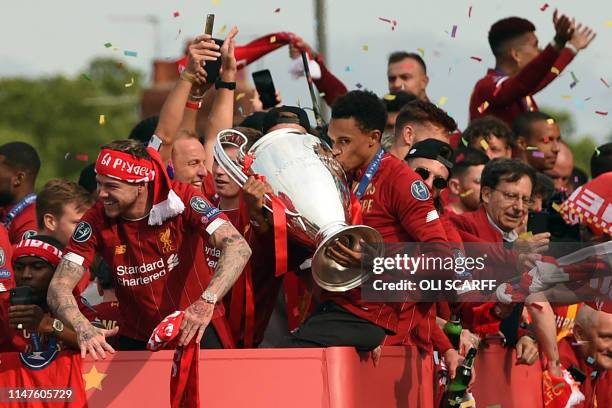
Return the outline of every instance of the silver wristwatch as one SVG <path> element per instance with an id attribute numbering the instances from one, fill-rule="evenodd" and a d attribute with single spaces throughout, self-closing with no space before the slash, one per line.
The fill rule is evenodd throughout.
<path id="1" fill-rule="evenodd" d="M 60 333 L 64 330 L 64 326 L 63 322 L 57 319 L 54 319 L 52 325 L 52 327 L 55 333 Z"/>
<path id="2" fill-rule="evenodd" d="M 214 305 L 216 304 L 218 299 L 217 294 L 211 292 L 207 290 L 201 295 L 201 299 L 202 299 L 206 302 Z"/>

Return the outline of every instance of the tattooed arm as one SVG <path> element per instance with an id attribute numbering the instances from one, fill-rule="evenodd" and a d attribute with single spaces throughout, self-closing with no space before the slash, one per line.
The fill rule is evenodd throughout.
<path id="1" fill-rule="evenodd" d="M 77 335 L 77 340 L 83 359 L 88 351 L 97 360 L 98 353 L 102 358 L 106 357 L 105 350 L 114 353 L 114 349 L 110 345 L 106 343 L 105 337 L 113 336 L 119 331 L 117 327 L 112 330 L 106 330 L 97 328 L 92 325 L 79 310 L 72 291 L 83 275 L 85 271 L 84 267 L 68 260 L 64 258 L 59 264 L 48 288 L 47 302 L 54 316 L 73 327 Z"/>
<path id="2" fill-rule="evenodd" d="M 216 229 L 210 238 L 210 243 L 221 252 L 214 275 L 206 290 L 210 293 L 217 296 L 219 302 L 229 290 L 242 272 L 251 255 L 251 250 L 244 238 L 230 223 L 226 221 Z M 196 334 L 196 342 L 200 342 L 206 328 L 212 317 L 214 305 L 201 299 L 199 299 L 187 308 L 181 326 L 181 336 L 179 342 L 179 347 L 188 344 Z"/>

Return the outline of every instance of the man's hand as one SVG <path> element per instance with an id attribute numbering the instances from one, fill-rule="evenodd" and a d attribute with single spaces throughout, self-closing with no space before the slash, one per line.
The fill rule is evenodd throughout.
<path id="1" fill-rule="evenodd" d="M 273 108 L 264 109 L 263 107 L 263 103 L 261 99 L 257 90 L 253 90 L 253 96 L 250 100 L 251 104 L 251 111 L 254 112 L 266 112 L 272 109 Z M 276 102 L 276 107 L 280 106 L 282 103 L 282 99 L 279 92 L 277 91 L 275 92 Z"/>
<path id="2" fill-rule="evenodd" d="M 456 375 L 456 371 L 462 359 L 456 350 L 451 348 L 444 353 L 444 358 L 448 371 L 450 378 L 454 379 Z"/>
<path id="3" fill-rule="evenodd" d="M 255 219 L 255 217 L 262 215 L 262 211 L 264 204 L 265 193 L 272 194 L 272 187 L 264 180 L 250 176 L 243 187 L 243 194 L 245 205 L 251 219 Z"/>
<path id="4" fill-rule="evenodd" d="M 466 355 L 470 348 L 475 347 L 473 348 L 478 348 L 480 341 L 480 337 L 477 335 L 472 333 L 466 329 L 462 329 L 460 337 L 460 354 L 464 356 Z"/>
<path id="5" fill-rule="evenodd" d="M 348 247 L 338 240 L 334 244 L 330 245 L 327 252 L 328 256 L 342 266 L 347 267 L 360 267 L 362 263 L 364 246 L 364 241 L 360 239 L 354 249 Z"/>
<path id="6" fill-rule="evenodd" d="M 224 40 L 222 47 L 220 48 L 220 52 L 222 61 L 220 74 L 221 78 L 225 82 L 235 82 L 237 68 L 237 64 L 234 52 L 235 42 L 235 38 L 238 33 L 238 29 L 234 26 L 228 34 Z"/>
<path id="7" fill-rule="evenodd" d="M 296 36 L 293 42 L 289 46 L 289 54 L 291 59 L 301 58 L 301 52 L 304 51 L 311 54 L 314 54 L 309 44 L 304 41 L 302 37 Z"/>
<path id="8" fill-rule="evenodd" d="M 202 84 L 206 83 L 206 72 L 204 68 L 206 61 L 213 61 L 222 55 L 218 51 L 220 47 L 213 41 L 210 35 L 205 34 L 197 37 L 191 41 L 188 47 L 188 61 L 185 70 L 188 74 L 195 75 L 197 84 Z"/>
<path id="9" fill-rule="evenodd" d="M 519 253 L 517 262 L 518 272 L 529 271 L 536 266 L 536 261 L 540 261 L 542 258 L 542 254 L 526 253 Z"/>
<path id="10" fill-rule="evenodd" d="M 182 347 L 190 343 L 194 336 L 196 334 L 195 341 L 199 344 L 204 334 L 204 332 L 211 320 L 214 309 L 214 305 L 201 299 L 195 302 L 186 309 L 184 317 L 181 324 L 181 334 L 178 345 Z"/>
<path id="11" fill-rule="evenodd" d="M 572 22 L 569 17 L 563 14 L 559 16 L 556 9 L 553 14 L 553 22 L 555 29 L 556 33 L 554 39 L 555 42 L 559 48 L 563 48 L 567 42 L 571 39 L 574 33 L 574 28 Z"/>
<path id="12" fill-rule="evenodd" d="M 380 361 L 381 356 L 382 352 L 382 348 L 380 345 L 378 346 L 370 352 L 375 367 L 377 367 Z"/>
<path id="13" fill-rule="evenodd" d="M 517 356 L 516 364 L 521 364 L 532 365 L 539 358 L 537 343 L 531 337 L 527 336 L 522 336 L 518 341 L 516 347 L 516 358 Z"/>
<path id="14" fill-rule="evenodd" d="M 574 32 L 569 42 L 573 46 L 578 50 L 586 49 L 595 38 L 596 34 L 590 27 L 586 26 L 582 26 L 582 24 L 578 24 L 575 28 Z"/>
<path id="15" fill-rule="evenodd" d="M 114 336 L 118 333 L 119 328 L 118 326 L 111 330 L 101 329 L 93 326 L 90 322 L 86 321 L 76 325 L 75 330 L 77 334 L 77 340 L 81 353 L 81 357 L 85 358 L 87 353 L 89 352 L 95 360 L 98 360 L 98 353 L 102 359 L 106 359 L 106 350 L 110 353 L 115 353 L 115 349 L 106 342 L 106 338 Z"/>
<path id="16" fill-rule="evenodd" d="M 543 253 L 549 250 L 550 237 L 551 235 L 548 231 L 543 233 L 535 234 L 528 238 L 518 238 L 514 244 L 512 249 L 516 249 L 518 252 L 526 254 L 529 253 Z"/>
<path id="17" fill-rule="evenodd" d="M 18 329 L 25 329 L 31 331 L 40 331 L 41 325 L 44 319 L 45 315 L 44 311 L 37 305 L 30 304 L 32 305 L 14 305 L 9 307 L 8 318 L 9 325 L 13 328 Z"/>

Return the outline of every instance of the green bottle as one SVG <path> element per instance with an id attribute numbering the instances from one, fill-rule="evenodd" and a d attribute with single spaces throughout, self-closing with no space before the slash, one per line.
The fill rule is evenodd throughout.
<path id="1" fill-rule="evenodd" d="M 457 350 L 459 350 L 460 344 L 460 338 L 462 330 L 462 327 L 460 323 L 460 319 L 454 314 L 452 314 L 450 319 L 446 323 L 443 327 L 443 331 L 447 336 L 453 346 Z"/>
<path id="2" fill-rule="evenodd" d="M 463 401 L 468 387 L 472 377 L 472 369 L 477 350 L 476 348 L 471 348 L 468 353 L 462 365 L 457 370 L 456 375 L 449 385 L 442 401 L 442 407 L 446 408 L 449 407 L 459 407 Z"/>

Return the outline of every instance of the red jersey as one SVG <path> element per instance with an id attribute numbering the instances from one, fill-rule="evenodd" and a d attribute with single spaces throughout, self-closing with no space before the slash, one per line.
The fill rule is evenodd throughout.
<path id="1" fill-rule="evenodd" d="M 573 366 L 581 371 L 585 375 L 586 379 L 580 386 L 580 391 L 584 394 L 585 400 L 580 404 L 572 406 L 578 408 L 595 408 L 612 407 L 612 372 L 606 371 L 596 372 L 593 366 L 588 364 L 586 359 L 580 357 L 577 346 L 575 346 L 576 340 L 573 336 L 568 336 L 558 342 L 560 361 L 563 367 L 567 369 Z"/>
<path id="2" fill-rule="evenodd" d="M 559 52 L 552 45 L 548 45 L 543 51 L 520 71 L 517 75 L 510 77 L 499 71 L 489 69 L 485 77 L 479 80 L 475 86 L 470 101 L 469 110 L 470 120 L 489 115 L 493 115 L 499 118 L 511 126 L 515 118 L 524 112 L 539 110 L 532 96 L 548 85 L 572 60 L 575 55 L 568 47 Z"/>
<path id="3" fill-rule="evenodd" d="M 447 238 L 429 191 L 420 177 L 403 161 L 385 152 L 382 158 L 378 171 L 374 174 L 360 201 L 363 214 L 363 223 L 379 231 L 386 243 L 411 242 L 446 242 Z M 342 293 L 324 293 L 324 298 L 332 300 L 352 313 L 376 324 L 393 333 L 398 333 L 400 313 L 411 314 L 413 318 L 406 328 L 405 337 L 429 315 L 428 310 L 434 307 L 433 303 L 422 304 L 414 303 L 382 303 L 366 302 L 362 300 L 360 288 Z M 355 179 L 358 181 L 368 166 L 364 166 L 357 174 Z M 435 309 L 430 318 L 435 319 Z"/>
<path id="4" fill-rule="evenodd" d="M 15 286 L 14 278 L 11 264 L 12 256 L 12 246 L 9 240 L 8 232 L 4 226 L 0 224 L 0 293 L 8 291 Z"/>
<path id="5" fill-rule="evenodd" d="M 35 201 L 32 201 L 14 216 L 15 217 L 7 221 L 7 217 L 14 208 L 19 206 L 19 203 L 13 206 L 8 206 L 0 209 L 0 220 L 7 227 L 11 244 L 16 245 L 24 239 L 26 239 L 36 235 L 37 230 L 36 211 L 36 205 Z"/>
<path id="6" fill-rule="evenodd" d="M 223 215 L 204 198 L 203 194 L 189 185 L 174 181 L 171 186 L 185 204 L 184 212 L 167 220 L 158 226 L 148 226 L 148 217 L 135 221 L 128 221 L 120 218 L 112 219 L 105 216 L 103 205 L 100 201 L 86 212 L 76 229 L 65 251 L 66 259 L 88 268 L 96 253 L 100 254 L 112 270 L 121 317 L 120 335 L 147 342 L 157 324 L 174 311 L 184 309 L 199 299 L 212 277 L 204 256 L 203 246 L 217 227 L 228 219 Z M 223 314 L 222 305 L 215 309 L 216 314 Z"/>

